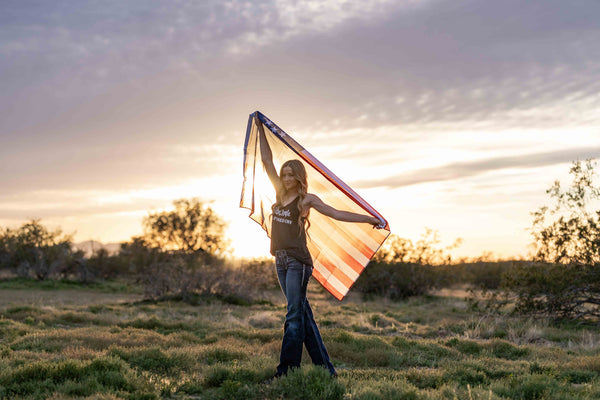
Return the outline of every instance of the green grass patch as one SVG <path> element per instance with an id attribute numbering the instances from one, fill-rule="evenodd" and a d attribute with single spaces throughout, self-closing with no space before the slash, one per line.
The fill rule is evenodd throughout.
<path id="1" fill-rule="evenodd" d="M 114 281 L 103 281 L 88 283 L 84 283 L 73 280 L 38 280 L 30 278 L 24 278 L 16 277 L 14 278 L 0 280 L 0 289 L 16 289 L 25 290 L 29 289 L 48 290 L 88 290 L 106 293 L 142 293 L 139 287 L 122 282 Z"/>
<path id="2" fill-rule="evenodd" d="M 294 369 L 288 372 L 287 376 L 274 380 L 268 388 L 268 392 L 271 398 L 280 398 L 292 400 L 317 399 L 326 400 L 342 400 L 345 393 L 345 387 L 338 380 L 331 377 L 327 369 L 312 366 Z"/>
<path id="3" fill-rule="evenodd" d="M 168 321 L 161 319 L 155 315 L 153 315 L 148 318 L 137 318 L 133 320 L 120 323 L 118 325 L 122 327 L 130 327 L 140 329 L 152 330 L 164 334 L 181 331 L 188 331 L 194 328 L 189 324 L 177 321 Z"/>
<path id="4" fill-rule="evenodd" d="M 509 360 L 515 360 L 520 359 L 526 357 L 530 354 L 530 350 L 524 347 L 514 345 L 506 341 L 502 340 L 494 340 L 484 346 L 494 357 L 501 358 Z"/>
<path id="5" fill-rule="evenodd" d="M 126 364 L 119 360 L 111 357 L 97 359 L 90 362 L 82 362 L 70 360 L 55 362 L 37 362 L 25 364 L 8 371 L 4 370 L 0 374 L 0 398 L 11 398 L 19 396 L 34 398 L 48 398 L 51 394 L 59 393 L 71 396 L 89 396 L 95 393 L 145 394 L 156 398 L 152 387 L 146 384 L 133 373 Z"/>
<path id="6" fill-rule="evenodd" d="M 392 340 L 393 345 L 397 350 L 394 359 L 394 364 L 400 367 L 435 367 L 441 362 L 447 360 L 454 360 L 461 359 L 462 355 L 454 349 L 450 349 L 432 341 L 426 340 L 411 340 L 401 337 L 397 337 Z"/>
<path id="7" fill-rule="evenodd" d="M 158 374 L 171 375 L 178 375 L 185 371 L 189 371 L 195 366 L 196 362 L 193 355 L 183 352 L 166 351 L 158 347 L 154 347 L 135 349 L 130 350 L 118 347 L 110 348 L 109 354 L 123 360 L 133 368 Z"/>
<path id="8" fill-rule="evenodd" d="M 478 343 L 474 341 L 470 340 L 460 340 L 457 338 L 453 338 L 445 342 L 446 346 L 453 348 L 464 354 L 468 355 L 475 356 L 480 354 L 482 350 L 482 346 Z"/>
<path id="9" fill-rule="evenodd" d="M 438 297 L 394 303 L 363 302 L 346 299 L 341 305 L 320 292 L 309 292 L 327 349 L 340 377 L 332 379 L 324 368 L 313 367 L 306 351 L 301 368 L 293 371 L 286 377 L 262 384 L 274 374 L 278 363 L 285 309 L 282 302 L 239 306 L 218 300 L 200 302 L 195 305 L 181 301 L 122 303 L 122 295 L 96 297 L 100 303 L 86 304 L 81 302 L 82 292 L 68 289 L 56 291 L 62 301 L 49 307 L 22 302 L 2 309 L 0 319 L 0 399 L 72 399 L 97 400 L 174 398 L 269 400 L 315 398 L 354 400 L 384 399 L 481 400 L 539 399 L 548 400 L 600 399 L 600 327 L 554 326 L 509 315 L 467 315 L 459 300 Z M 503 340 L 495 337 L 501 329 L 508 332 Z"/>

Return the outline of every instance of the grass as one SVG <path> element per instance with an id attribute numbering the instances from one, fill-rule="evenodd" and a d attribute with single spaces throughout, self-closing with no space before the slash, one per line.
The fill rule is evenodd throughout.
<path id="1" fill-rule="evenodd" d="M 285 307 L 280 292 L 266 293 L 264 303 L 234 304 L 226 300 L 200 300 L 194 305 L 178 301 L 140 302 L 134 287 L 110 292 L 106 286 L 84 287 L 62 282 L 55 283 L 15 280 L 0 283 L 0 287 L 23 295 L 0 301 L 0 399 L 160 399 L 314 399 L 359 400 L 392 399 L 600 399 L 600 328 L 554 324 L 548 321 L 470 311 L 465 299 L 456 294 L 423 297 L 395 303 L 381 299 L 364 302 L 353 296 L 339 303 L 311 282 L 309 296 L 330 355 L 339 372 L 338 379 L 331 379 L 326 370 L 311 366 L 306 353 L 302 368 L 293 371 L 286 377 L 263 384 L 275 372 L 280 348 Z M 26 293 L 50 292 L 57 302 L 33 301 Z M 80 299 L 88 293 L 89 303 Z"/>
<path id="2" fill-rule="evenodd" d="M 46 280 L 40 281 L 35 279 L 15 277 L 16 278 L 4 279 L 0 280 L 0 289 L 29 289 L 52 290 L 91 290 L 106 293 L 141 293 L 141 289 L 118 281 L 112 281 L 94 282 L 83 284 L 78 281 L 63 279 L 65 280 Z"/>

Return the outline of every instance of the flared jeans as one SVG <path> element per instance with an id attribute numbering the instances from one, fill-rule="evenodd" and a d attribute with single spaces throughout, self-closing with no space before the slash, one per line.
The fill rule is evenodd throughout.
<path id="1" fill-rule="evenodd" d="M 276 266 L 279 283 L 287 301 L 287 310 L 284 327 L 284 333 L 281 350 L 280 363 L 277 368 L 277 376 L 285 375 L 290 367 L 300 367 L 303 348 L 304 344 L 313 363 L 327 368 L 333 376 L 336 372 L 329 358 L 328 354 L 317 326 L 310 306 L 306 297 L 308 280 L 312 274 L 312 266 L 304 264 L 286 254 L 285 250 L 277 250 L 276 255 Z"/>

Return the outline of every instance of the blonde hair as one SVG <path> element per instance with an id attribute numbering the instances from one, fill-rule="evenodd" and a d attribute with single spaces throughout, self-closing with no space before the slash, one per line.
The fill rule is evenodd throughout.
<path id="1" fill-rule="evenodd" d="M 308 219 L 310 209 L 304 210 L 302 203 L 308 191 L 307 176 L 306 170 L 303 163 L 296 159 L 292 159 L 283 163 L 280 169 L 280 178 L 283 174 L 283 169 L 288 167 L 292 170 L 292 174 L 298 183 L 298 190 L 299 200 L 297 206 L 299 211 L 298 224 L 301 230 L 302 229 L 308 230 L 310 226 L 310 222 Z M 283 193 L 278 192 L 276 195 L 276 202 L 273 207 L 283 205 Z M 306 216 L 303 216 L 303 211 L 306 211 Z"/>

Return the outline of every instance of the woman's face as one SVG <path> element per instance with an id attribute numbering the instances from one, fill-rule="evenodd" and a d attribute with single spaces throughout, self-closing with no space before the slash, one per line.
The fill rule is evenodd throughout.
<path id="1" fill-rule="evenodd" d="M 296 179 L 293 174 L 292 168 L 288 166 L 287 166 L 282 169 L 282 174 L 281 179 L 284 187 L 286 191 L 288 191 L 296 189 L 298 185 L 298 181 Z"/>

